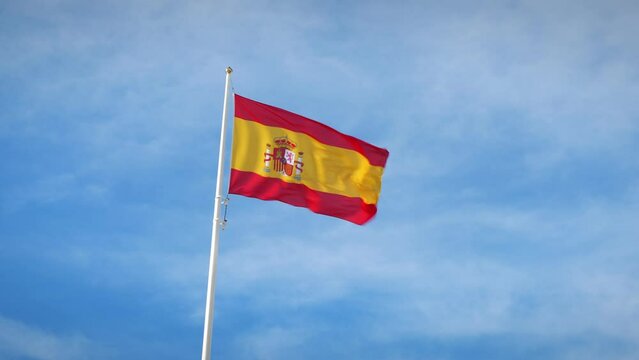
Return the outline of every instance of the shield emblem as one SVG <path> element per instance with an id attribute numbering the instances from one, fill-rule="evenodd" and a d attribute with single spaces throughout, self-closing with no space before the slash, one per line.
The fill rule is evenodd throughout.
<path id="1" fill-rule="evenodd" d="M 284 147 L 279 147 L 274 149 L 274 170 L 281 173 L 285 174 L 288 176 L 292 176 L 294 168 L 295 160 L 295 153 L 292 151 Z"/>

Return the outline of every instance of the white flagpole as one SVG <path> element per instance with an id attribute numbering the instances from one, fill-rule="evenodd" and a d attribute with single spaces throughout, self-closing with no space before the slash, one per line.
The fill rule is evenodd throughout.
<path id="1" fill-rule="evenodd" d="M 202 353 L 202 360 L 210 360 L 211 354 L 211 343 L 213 323 L 214 299 L 215 292 L 216 270 L 218 250 L 219 234 L 221 223 L 220 216 L 220 212 L 222 201 L 222 184 L 224 165 L 224 156 L 228 98 L 229 92 L 230 78 L 232 71 L 231 67 L 226 67 L 226 73 L 225 92 L 224 99 L 221 130 L 216 189 L 212 233 L 207 292 Z"/>

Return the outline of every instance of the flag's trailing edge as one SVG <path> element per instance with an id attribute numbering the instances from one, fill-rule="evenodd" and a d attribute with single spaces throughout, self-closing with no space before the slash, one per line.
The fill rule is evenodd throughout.
<path id="1" fill-rule="evenodd" d="M 285 110 L 255 101 L 236 94 L 230 184 L 229 193 L 267 200 L 277 200 L 294 206 L 305 207 L 314 212 L 339 218 L 361 225 L 370 220 L 377 212 L 377 203 L 381 187 L 381 179 L 389 153 L 386 149 L 380 148 L 348 135 L 339 132 L 323 124 Z"/>

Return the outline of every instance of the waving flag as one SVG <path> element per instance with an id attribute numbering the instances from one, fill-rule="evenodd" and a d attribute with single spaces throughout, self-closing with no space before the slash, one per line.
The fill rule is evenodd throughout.
<path id="1" fill-rule="evenodd" d="M 299 207 L 305 207 L 316 213 L 337 217 L 361 225 L 370 220 L 377 212 L 377 203 L 381 187 L 381 179 L 388 156 L 388 151 L 348 135 L 339 132 L 323 124 L 296 114 L 240 96 L 235 94 L 235 112 L 230 183 L 230 193 L 267 200 L 276 200 Z"/>

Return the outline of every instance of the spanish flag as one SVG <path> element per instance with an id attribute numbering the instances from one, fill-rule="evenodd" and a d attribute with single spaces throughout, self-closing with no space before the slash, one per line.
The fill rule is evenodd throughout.
<path id="1" fill-rule="evenodd" d="M 314 212 L 339 218 L 361 225 L 370 220 L 377 212 L 377 203 L 381 187 L 381 180 L 389 152 L 384 149 L 339 132 L 323 124 L 291 112 L 243 97 L 236 94 L 230 184 L 229 193 L 267 200 L 277 200 L 294 206 L 305 207 Z"/>

